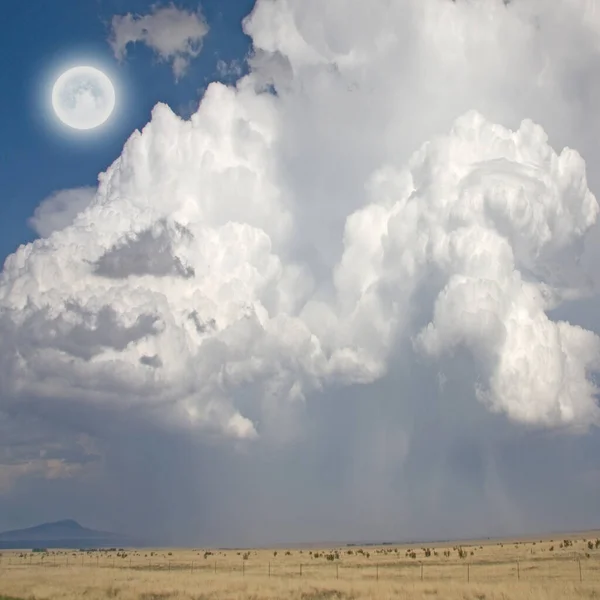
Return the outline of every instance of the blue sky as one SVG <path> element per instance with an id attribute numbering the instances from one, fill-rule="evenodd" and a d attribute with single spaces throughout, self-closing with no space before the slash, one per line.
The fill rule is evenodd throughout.
<path id="1" fill-rule="evenodd" d="M 168 63 L 158 63 L 151 49 L 140 43 L 130 46 L 126 60 L 120 65 L 108 44 L 111 16 L 129 13 L 144 14 L 155 3 L 142 0 L 32 0 L 28 2 L 10 3 L 3 9 L 6 26 L 0 41 L 0 89 L 7 90 L 0 98 L 0 263 L 21 244 L 31 241 L 37 234 L 26 224 L 36 206 L 53 191 L 96 184 L 98 173 L 105 170 L 120 154 L 123 144 L 133 131 L 147 124 L 153 106 L 158 102 L 165 102 L 177 113 L 187 116 L 196 105 L 208 83 L 220 79 L 216 62 L 238 60 L 241 64 L 250 48 L 250 39 L 242 32 L 241 21 L 252 9 L 253 0 L 205 0 L 200 7 L 210 29 L 204 40 L 203 51 L 191 63 L 187 75 L 176 83 Z M 75 136 L 58 127 L 49 109 L 49 86 L 64 66 L 79 62 L 96 64 L 110 73 L 121 92 L 115 112 L 107 125 L 91 135 Z M 201 4 L 188 0 L 176 3 L 180 9 L 196 10 Z"/>

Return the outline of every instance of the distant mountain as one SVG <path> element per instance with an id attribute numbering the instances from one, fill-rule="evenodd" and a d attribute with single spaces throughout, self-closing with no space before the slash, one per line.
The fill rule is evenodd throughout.
<path id="1" fill-rule="evenodd" d="M 75 521 L 70 519 L 42 524 L 28 528 L 8 531 L 0 533 L 0 549 L 55 548 L 89 548 L 140 545 L 122 535 L 85 528 Z"/>

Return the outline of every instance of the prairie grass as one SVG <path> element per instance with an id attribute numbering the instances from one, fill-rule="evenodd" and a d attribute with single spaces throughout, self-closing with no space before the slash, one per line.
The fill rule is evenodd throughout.
<path id="1" fill-rule="evenodd" d="M 510 540 L 412 547 L 396 546 L 221 550 L 217 549 L 127 549 L 123 551 L 82 552 L 61 550 L 46 553 L 2 552 L 0 563 L 0 595 L 0 599 L 53 600 L 98 599 L 143 600 L 380 600 L 388 599 L 441 600 L 533 600 L 600 599 L 600 543 L 596 546 L 596 536 L 591 533 L 579 538 L 562 536 L 558 539 Z"/>

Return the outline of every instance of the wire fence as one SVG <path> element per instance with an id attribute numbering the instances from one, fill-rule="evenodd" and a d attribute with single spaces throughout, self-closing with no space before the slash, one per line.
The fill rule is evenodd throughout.
<path id="1" fill-rule="evenodd" d="M 477 582 L 557 580 L 577 582 L 600 582 L 600 555 L 589 558 L 546 558 L 504 561 L 479 561 L 449 562 L 435 561 L 425 562 L 382 559 L 371 559 L 361 562 L 349 562 L 342 560 L 330 562 L 313 560 L 302 562 L 284 559 L 267 561 L 253 560 L 202 560 L 181 560 L 176 557 L 150 557 L 132 556 L 125 554 L 109 556 L 91 553 L 54 554 L 42 556 L 28 555 L 3 556 L 0 552 L 0 571 L 7 569 L 71 569 L 76 567 L 94 569 L 113 569 L 137 571 L 142 576 L 144 572 L 165 572 L 245 577 L 299 578 L 353 580 L 395 580 L 403 582 L 426 581 L 454 581 Z"/>

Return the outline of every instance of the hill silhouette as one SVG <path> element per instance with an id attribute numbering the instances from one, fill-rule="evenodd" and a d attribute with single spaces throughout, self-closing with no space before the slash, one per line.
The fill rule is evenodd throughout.
<path id="1" fill-rule="evenodd" d="M 82 548 L 103 547 L 119 545 L 134 545 L 126 537 L 118 534 L 90 529 L 82 526 L 77 521 L 70 519 L 45 523 L 27 528 L 7 531 L 0 533 L 0 549 L 23 549 L 36 547 L 51 548 Z"/>

